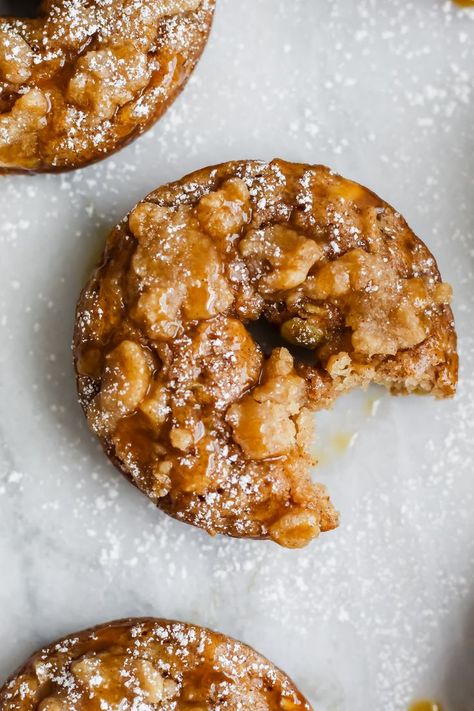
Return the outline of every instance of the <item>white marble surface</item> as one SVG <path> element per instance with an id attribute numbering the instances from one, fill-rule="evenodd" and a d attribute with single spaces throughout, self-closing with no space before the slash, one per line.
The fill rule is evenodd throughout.
<path id="1" fill-rule="evenodd" d="M 318 711 L 404 711 L 411 699 L 426 695 L 442 699 L 448 711 L 474 710 L 474 332 L 474 11 L 460 11 L 444 0 L 220 0 L 209 50 L 187 90 L 167 116 L 151 133 L 106 163 L 66 176 L 0 178 L 0 676 L 3 680 L 33 649 L 57 636 L 94 623 L 129 615 L 155 614 L 210 625 L 254 645 L 293 675 Z M 75 397 L 70 348 L 75 300 L 109 229 L 150 189 L 202 165 L 240 157 L 276 157 L 326 164 L 370 186 L 398 207 L 437 255 L 445 278 L 454 283 L 463 372 L 458 398 L 445 404 L 426 399 L 393 399 L 378 390 L 350 396 L 319 418 L 319 479 L 327 483 L 342 514 L 342 527 L 302 552 L 281 551 L 272 544 L 217 540 L 165 518 L 108 465 L 85 426 Z M 351 439 L 348 450 L 339 441 Z"/>

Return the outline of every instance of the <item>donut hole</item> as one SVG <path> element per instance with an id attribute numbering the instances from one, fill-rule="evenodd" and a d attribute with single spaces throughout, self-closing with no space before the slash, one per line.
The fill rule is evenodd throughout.
<path id="1" fill-rule="evenodd" d="M 32 18 L 37 17 L 40 6 L 40 0 L 0 0 L 0 15 L 24 18 Z"/>
<path id="2" fill-rule="evenodd" d="M 17 93 L 2 93 L 0 90 L 0 114 L 4 113 L 8 113 L 13 107 L 16 102 L 21 95 Z"/>
<path id="3" fill-rule="evenodd" d="M 300 362 L 313 365 L 316 363 L 315 352 L 306 348 L 294 345 L 282 337 L 279 327 L 263 317 L 258 320 L 246 324 L 246 328 L 254 340 L 260 347 L 265 356 L 269 357 L 275 349 L 284 347 L 290 352 L 296 362 Z"/>

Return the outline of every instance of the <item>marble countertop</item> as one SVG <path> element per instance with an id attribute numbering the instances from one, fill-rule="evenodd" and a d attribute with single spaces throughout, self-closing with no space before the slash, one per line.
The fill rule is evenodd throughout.
<path id="1" fill-rule="evenodd" d="M 291 674 L 318 711 L 405 711 L 412 698 L 440 698 L 447 711 L 474 711 L 474 78 L 474 10 L 460 10 L 444 0 L 219 0 L 214 29 L 206 54 L 185 93 L 155 129 L 130 147 L 97 166 L 68 175 L 0 178 L 0 676 L 2 680 L 38 646 L 64 633 L 118 617 L 155 614 L 211 626 L 253 645 Z M 444 278 L 453 284 L 463 372 L 457 399 L 438 403 L 428 398 L 393 398 L 376 389 L 346 397 L 332 411 L 318 416 L 318 479 L 327 484 L 342 515 L 341 528 L 302 551 L 284 551 L 269 543 L 212 539 L 159 513 L 107 464 L 94 439 L 88 433 L 76 399 L 70 349 L 75 301 L 111 227 L 147 192 L 198 167 L 230 159 L 275 157 L 324 164 L 372 188 L 397 207 L 437 256 Z"/>

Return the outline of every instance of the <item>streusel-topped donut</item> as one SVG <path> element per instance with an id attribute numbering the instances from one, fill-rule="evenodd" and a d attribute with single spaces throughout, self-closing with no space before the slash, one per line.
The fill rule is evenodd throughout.
<path id="1" fill-rule="evenodd" d="M 424 392 L 443 398 L 454 394 L 457 377 L 456 337 L 450 306 L 451 288 L 442 282 L 434 257 L 393 208 L 368 190 L 335 174 L 325 167 L 272 162 L 235 162 L 203 170 L 151 193 L 109 237 L 103 259 L 83 293 L 77 309 L 75 357 L 79 395 L 90 425 L 117 466 L 163 510 L 175 517 L 215 533 L 239 537 L 270 538 L 287 547 L 300 547 L 339 522 L 325 490 L 311 479 L 312 412 L 328 406 L 343 392 L 375 382 L 397 393 Z M 282 335 L 282 345 L 265 354 L 245 326 L 263 319 Z"/>
<path id="2" fill-rule="evenodd" d="M 43 0 L 37 19 L 0 18 L 0 172 L 53 171 L 77 168 L 106 157 L 147 129 L 162 115 L 183 87 L 203 50 L 210 30 L 216 0 Z"/>
<path id="3" fill-rule="evenodd" d="M 157 619 L 131 619 L 108 624 L 67 637 L 36 653 L 0 691 L 0 711 L 242 711 L 247 708 L 259 711 L 311 711 L 311 707 L 288 677 L 251 648 L 225 636 L 197 626 Z"/>

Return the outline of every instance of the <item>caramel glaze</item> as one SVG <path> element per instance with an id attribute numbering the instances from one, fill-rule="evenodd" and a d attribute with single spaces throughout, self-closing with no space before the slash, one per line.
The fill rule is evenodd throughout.
<path id="1" fill-rule="evenodd" d="M 419 700 L 410 705 L 408 711 L 443 711 L 442 707 L 438 702 L 427 700 Z"/>

